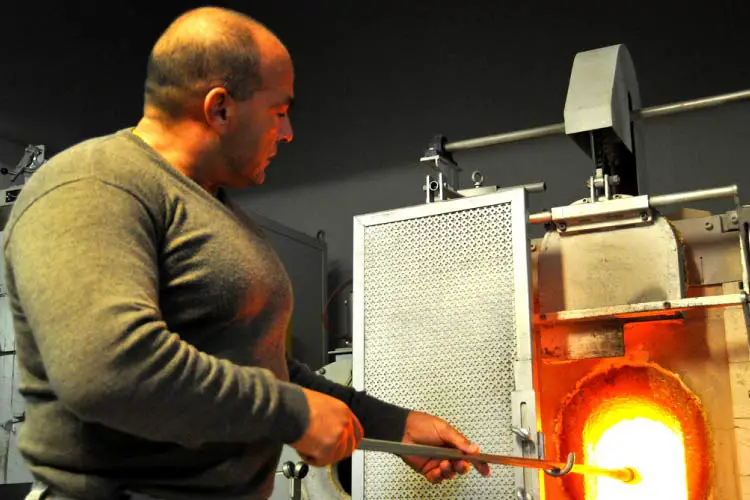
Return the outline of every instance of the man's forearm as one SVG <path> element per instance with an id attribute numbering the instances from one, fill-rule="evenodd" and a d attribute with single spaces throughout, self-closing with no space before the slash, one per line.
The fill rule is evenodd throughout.
<path id="1" fill-rule="evenodd" d="M 306 388 L 327 394 L 340 400 L 347 404 L 360 421 L 367 437 L 399 441 L 402 439 L 409 410 L 390 404 L 347 386 L 333 382 L 314 372 L 301 362 L 288 358 L 288 364 L 291 382 Z"/>

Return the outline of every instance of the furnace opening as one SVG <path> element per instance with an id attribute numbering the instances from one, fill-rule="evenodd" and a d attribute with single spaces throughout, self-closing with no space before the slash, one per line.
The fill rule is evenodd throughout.
<path id="1" fill-rule="evenodd" d="M 673 500 L 688 500 L 686 457 L 683 432 L 679 420 L 663 408 L 649 401 L 620 398 L 603 404 L 601 409 L 592 414 L 583 435 L 584 463 L 605 468 L 633 467 L 637 472 L 640 480 L 630 485 L 607 477 L 585 477 L 585 498 L 593 500 L 626 500 L 636 498 L 661 498 Z M 643 443 L 648 443 L 648 448 L 643 448 Z"/>
<path id="2" fill-rule="evenodd" d="M 565 456 L 572 450 L 583 464 L 607 468 L 632 467 L 639 473 L 639 482 L 629 484 L 603 477 L 586 476 L 564 477 L 565 488 L 574 500 L 614 500 L 637 499 L 704 500 L 709 486 L 710 473 L 708 432 L 702 407 L 697 399 L 677 376 L 654 364 L 611 364 L 591 374 L 579 382 L 575 390 L 563 402 L 557 424 L 559 456 Z"/>

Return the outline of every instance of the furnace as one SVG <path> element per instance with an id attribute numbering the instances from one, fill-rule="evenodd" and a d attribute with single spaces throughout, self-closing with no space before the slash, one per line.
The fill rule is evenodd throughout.
<path id="1" fill-rule="evenodd" d="M 468 434 L 486 453 L 527 458 L 526 464 L 560 464 L 550 468 L 494 466 L 491 479 L 474 474 L 431 486 L 393 455 L 359 450 L 352 457 L 351 488 L 339 480 L 349 471 L 349 461 L 325 469 L 311 468 L 306 478 L 293 477 L 297 498 L 523 500 L 739 500 L 750 497 L 750 433 L 750 350 L 748 346 L 748 231 L 750 208 L 740 203 L 738 186 L 714 186 L 691 192 L 650 195 L 645 185 L 641 120 L 649 114 L 675 112 L 682 104 L 642 111 L 634 67 L 626 47 L 618 45 L 576 55 L 565 105 L 565 124 L 540 128 L 539 135 L 563 131 L 590 156 L 592 169 L 580 200 L 539 213 L 528 213 L 528 197 L 545 188 L 543 182 L 513 187 L 484 186 L 481 172 L 472 173 L 473 188 L 459 188 L 459 167 L 450 154 L 459 146 L 436 136 L 421 160 L 432 169 L 424 182 L 425 204 L 355 217 L 354 223 L 353 356 L 346 355 L 324 369 L 327 377 L 352 385 L 391 402 L 442 416 Z M 689 204 L 703 199 L 726 203 L 724 211 L 713 213 L 691 210 Z M 626 482 L 591 471 L 636 470 L 636 480 Z M 544 225 L 544 237 L 529 239 L 532 226 Z M 435 377 L 448 378 L 454 383 L 434 385 Z M 695 101 L 691 106 L 702 107 L 711 99 Z"/>
<path id="2" fill-rule="evenodd" d="M 565 109 L 565 132 L 591 157 L 592 169 L 585 196 L 572 204 L 529 215 L 526 198 L 544 186 L 537 184 L 507 188 L 482 185 L 480 173 L 473 174 L 474 188 L 458 189 L 458 167 L 441 138 L 436 138 L 422 159 L 436 170 L 425 180 L 425 204 L 355 218 L 354 333 L 353 386 L 395 403 L 444 416 L 482 445 L 485 452 L 564 462 L 574 452 L 575 463 L 606 468 L 633 467 L 639 480 L 628 484 L 607 477 L 571 472 L 495 467 L 489 481 L 474 474 L 436 487 L 424 483 L 393 456 L 358 451 L 353 459 L 353 499 L 525 499 L 575 500 L 665 499 L 676 500 L 739 499 L 750 492 L 740 479 L 750 466 L 744 454 L 741 421 L 750 411 L 746 378 L 750 364 L 746 323 L 748 277 L 746 209 L 740 204 L 737 186 L 721 186 L 693 192 L 651 196 L 646 193 L 640 122 L 640 101 L 634 67 L 626 48 L 620 45 L 578 54 L 574 62 Z M 709 199 L 725 200 L 727 212 L 717 215 L 685 209 L 689 202 Z M 456 381 L 455 390 L 436 391 L 429 381 L 437 372 Z M 530 240 L 526 232 L 532 223 L 547 227 L 543 238 Z"/>

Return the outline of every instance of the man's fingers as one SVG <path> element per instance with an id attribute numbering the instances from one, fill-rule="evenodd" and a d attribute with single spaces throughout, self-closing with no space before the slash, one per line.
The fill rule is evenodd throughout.
<path id="1" fill-rule="evenodd" d="M 453 472 L 452 463 L 448 460 L 442 460 L 440 463 L 441 474 L 446 478 Z"/>
<path id="2" fill-rule="evenodd" d="M 458 473 L 462 475 L 466 474 L 470 471 L 471 467 L 470 463 L 466 461 L 454 461 L 453 464 L 453 470 Z"/>
<path id="3" fill-rule="evenodd" d="M 418 472 L 426 476 L 429 472 L 440 469 L 440 461 L 436 459 L 431 459 L 421 465 Z"/>
<path id="4" fill-rule="evenodd" d="M 446 460 L 440 463 L 441 474 L 443 478 L 449 480 L 454 478 L 456 474 L 453 468 L 453 462 Z"/>
<path id="5" fill-rule="evenodd" d="M 441 473 L 441 469 L 439 467 L 431 470 L 424 474 L 425 478 L 432 484 L 438 484 L 442 482 L 444 478 Z"/>
<path id="6" fill-rule="evenodd" d="M 490 468 L 489 464 L 482 462 L 474 462 L 474 465 L 477 470 L 481 475 L 486 477 L 490 476 Z"/>
<path id="7" fill-rule="evenodd" d="M 467 454 L 474 454 L 478 453 L 480 449 L 477 444 L 473 443 L 460 432 L 449 424 L 445 423 L 439 430 L 440 437 L 445 443 L 458 449 Z"/>

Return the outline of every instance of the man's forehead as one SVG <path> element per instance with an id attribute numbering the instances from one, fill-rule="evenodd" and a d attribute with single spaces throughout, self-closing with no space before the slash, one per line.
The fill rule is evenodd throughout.
<path id="1" fill-rule="evenodd" d="M 256 90 L 256 93 L 264 93 L 266 101 L 270 106 L 275 107 L 286 106 L 290 107 L 294 104 L 295 98 L 293 93 L 281 88 L 270 88 L 264 85 L 264 86 Z"/>

